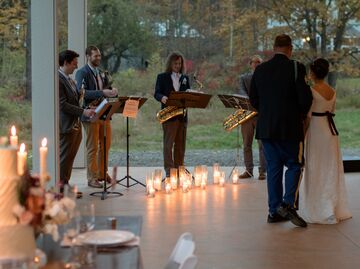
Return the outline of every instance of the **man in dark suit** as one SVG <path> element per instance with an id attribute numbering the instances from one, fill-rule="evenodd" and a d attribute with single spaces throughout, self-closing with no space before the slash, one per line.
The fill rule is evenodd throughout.
<path id="1" fill-rule="evenodd" d="M 180 115 L 167 120 L 162 125 L 164 134 L 163 141 L 164 169 L 168 178 L 170 175 L 170 168 L 177 168 L 180 166 L 184 165 L 186 139 L 187 115 Z M 185 91 L 190 88 L 189 78 L 183 73 L 185 72 L 184 59 L 180 53 L 175 52 L 170 54 L 167 60 L 165 72 L 158 75 L 156 83 L 154 96 L 157 101 L 161 102 L 161 109 L 165 108 L 170 93 L 174 91 Z"/>
<path id="2" fill-rule="evenodd" d="M 76 87 L 75 81 L 72 80 L 69 75 L 71 75 L 77 67 L 79 54 L 70 50 L 64 50 L 59 55 L 59 64 L 60 66 L 58 71 L 59 77 L 59 88 L 60 110 L 60 186 L 60 190 L 62 191 L 64 186 L 69 182 L 71 175 L 73 163 L 82 139 L 81 127 L 79 117 L 83 116 L 92 117 L 96 112 L 92 109 L 84 109 L 79 106 L 79 96 Z"/>
<path id="3" fill-rule="evenodd" d="M 242 124 L 241 125 L 241 131 L 243 143 L 244 164 L 246 169 L 243 173 L 239 175 L 239 178 L 244 179 L 253 177 L 253 168 L 254 168 L 252 147 L 256 126 L 257 120 L 257 116 L 251 118 Z M 249 96 L 250 90 L 251 81 L 255 68 L 262 62 L 262 58 L 258 55 L 253 55 L 250 60 L 249 64 L 251 69 L 251 72 L 244 74 L 240 76 L 239 91 L 239 95 Z M 262 141 L 258 140 L 259 152 L 259 163 L 260 161 L 259 170 L 259 180 L 266 180 L 266 163 L 263 151 Z"/>
<path id="4" fill-rule="evenodd" d="M 104 122 L 100 121 L 94 122 L 90 122 L 89 117 L 83 117 L 81 118 L 86 134 L 87 166 L 87 174 L 88 186 L 96 188 L 102 188 L 103 184 L 99 181 L 105 180 L 112 181 L 108 174 L 104 175 L 104 150 L 106 150 L 106 159 L 107 161 L 105 165 L 107 168 L 108 161 L 108 157 L 111 141 L 111 126 L 109 121 L 105 121 L 106 129 L 107 145 L 104 147 Z M 84 89 L 84 107 L 90 106 L 92 102 L 105 97 L 115 97 L 118 93 L 117 89 L 107 85 L 105 78 L 99 69 L 101 58 L 101 54 L 98 48 L 94 46 L 89 46 L 86 50 L 87 63 L 80 69 L 76 73 L 76 79 L 79 90 Z"/>
<path id="5" fill-rule="evenodd" d="M 268 223 L 283 221 L 288 219 L 294 224 L 301 227 L 307 227 L 306 222 L 298 215 L 296 211 L 298 204 L 298 194 L 301 177 L 301 171 L 303 163 L 303 142 L 304 138 L 303 121 L 312 103 L 312 96 L 310 88 L 305 81 L 306 71 L 304 65 L 291 60 L 292 50 L 292 45 L 291 38 L 287 35 L 283 34 L 276 37 L 274 45 L 275 56 L 268 61 L 263 63 L 256 68 L 251 83 L 250 100 L 252 105 L 259 113 L 256 132 L 256 138 L 261 140 L 263 144 L 265 156 L 267 163 L 267 177 L 269 212 L 268 219 Z M 283 194 L 283 186 L 282 182 L 284 165 L 288 168 L 285 174 L 285 191 Z"/>

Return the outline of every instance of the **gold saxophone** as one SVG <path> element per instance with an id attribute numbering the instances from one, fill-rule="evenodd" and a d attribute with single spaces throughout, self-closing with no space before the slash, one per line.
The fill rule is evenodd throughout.
<path id="1" fill-rule="evenodd" d="M 244 123 L 253 117 L 257 115 L 257 112 L 248 110 L 240 109 L 237 110 L 224 119 L 223 126 L 226 131 L 230 131 L 239 125 L 243 124 Z"/>
<path id="2" fill-rule="evenodd" d="M 158 120 L 161 124 L 174 117 L 180 115 L 184 115 L 184 109 L 173 106 L 167 106 L 159 111 L 156 116 Z"/>

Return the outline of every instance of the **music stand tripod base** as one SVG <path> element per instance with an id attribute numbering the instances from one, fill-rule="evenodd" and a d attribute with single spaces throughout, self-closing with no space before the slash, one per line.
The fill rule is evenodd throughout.
<path id="1" fill-rule="evenodd" d="M 103 191 L 94 192 L 90 193 L 90 196 L 101 196 L 101 200 L 105 200 L 108 196 L 115 196 L 113 197 L 119 196 L 123 196 L 123 194 L 119 192 L 107 191 L 108 190 L 106 189 L 110 187 L 106 187 L 106 183 L 104 186 L 105 190 Z"/>

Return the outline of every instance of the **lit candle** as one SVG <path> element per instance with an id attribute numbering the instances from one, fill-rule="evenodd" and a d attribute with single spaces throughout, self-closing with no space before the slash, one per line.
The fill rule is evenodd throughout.
<path id="1" fill-rule="evenodd" d="M 154 181 L 154 186 L 155 190 L 160 191 L 161 191 L 162 187 L 162 185 L 161 178 L 156 177 Z"/>
<path id="2" fill-rule="evenodd" d="M 11 129 L 10 144 L 11 146 L 18 147 L 18 136 L 16 134 L 16 130 L 15 126 L 12 126 Z"/>
<path id="3" fill-rule="evenodd" d="M 206 189 L 206 180 L 207 179 L 203 178 L 201 180 L 201 189 Z"/>
<path id="4" fill-rule="evenodd" d="M 153 197 L 155 197 L 155 188 L 154 190 L 153 186 L 150 186 L 148 194 L 148 196 L 152 198 Z"/>
<path id="5" fill-rule="evenodd" d="M 20 146 L 20 150 L 17 153 L 17 157 L 18 161 L 17 165 L 18 173 L 21 177 L 23 175 L 26 169 L 27 152 L 25 150 L 25 145 L 23 142 Z"/>
<path id="6" fill-rule="evenodd" d="M 182 184 L 182 191 L 184 192 L 188 192 L 188 181 L 186 180 L 184 180 Z"/>
<path id="7" fill-rule="evenodd" d="M 236 169 L 235 168 L 232 174 L 232 180 L 233 184 L 237 184 L 238 182 L 238 170 Z"/>
<path id="8" fill-rule="evenodd" d="M 48 151 L 47 144 L 47 139 L 45 138 L 42 139 L 40 150 L 40 182 L 43 187 L 47 179 L 47 164 L 46 160 Z"/>
<path id="9" fill-rule="evenodd" d="M 172 189 L 175 190 L 177 189 L 177 183 L 178 185 L 177 176 L 177 169 L 175 168 L 171 168 L 170 171 L 170 181 Z"/>
<path id="10" fill-rule="evenodd" d="M 201 183 L 202 173 L 202 167 L 200 166 L 196 166 L 194 170 L 195 170 L 194 173 L 195 181 L 194 183 L 195 187 L 200 187 Z"/>
<path id="11" fill-rule="evenodd" d="M 218 184 L 219 182 L 220 172 L 217 170 L 215 170 L 213 174 L 213 182 L 214 184 Z"/>
<path id="12" fill-rule="evenodd" d="M 222 187 L 224 187 L 225 183 L 225 172 L 220 172 L 219 175 L 219 185 Z"/>
<path id="13" fill-rule="evenodd" d="M 155 190 L 154 187 L 154 182 L 152 176 L 147 175 L 146 178 L 146 191 L 148 196 L 153 197 L 154 195 Z"/>
<path id="14" fill-rule="evenodd" d="M 171 187 L 172 189 L 170 182 L 166 182 L 165 186 L 165 190 L 167 194 L 170 194 L 171 192 Z"/>

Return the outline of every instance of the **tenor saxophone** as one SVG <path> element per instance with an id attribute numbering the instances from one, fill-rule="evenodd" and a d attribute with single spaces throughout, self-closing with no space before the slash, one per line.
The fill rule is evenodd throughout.
<path id="1" fill-rule="evenodd" d="M 243 124 L 244 123 L 253 117 L 257 115 L 257 112 L 248 110 L 240 109 L 237 110 L 224 119 L 223 126 L 226 131 L 230 131 L 239 125 Z"/>
<path id="2" fill-rule="evenodd" d="M 172 118 L 176 116 L 183 115 L 185 110 L 183 108 L 179 108 L 175 106 L 167 106 L 159 111 L 156 116 L 158 120 L 161 124 Z"/>

